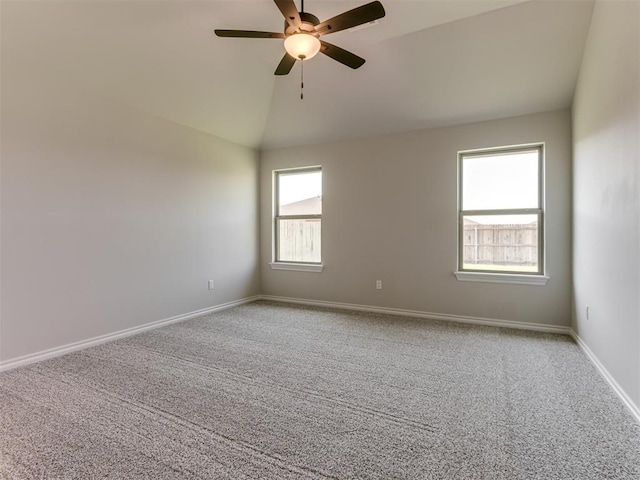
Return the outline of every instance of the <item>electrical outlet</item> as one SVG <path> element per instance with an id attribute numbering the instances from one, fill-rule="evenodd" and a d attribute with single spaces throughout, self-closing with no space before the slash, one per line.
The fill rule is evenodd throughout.
<path id="1" fill-rule="evenodd" d="M 380 280 L 376 280 L 376 289 L 381 290 L 383 288 L 382 285 L 382 281 Z"/>
<path id="2" fill-rule="evenodd" d="M 214 290 L 214 280 L 209 280 L 208 283 L 208 289 L 210 290 Z"/>
<path id="3" fill-rule="evenodd" d="M 590 316 L 590 308 L 587 304 L 585 308 L 586 315 L 586 319 L 589 320 Z"/>

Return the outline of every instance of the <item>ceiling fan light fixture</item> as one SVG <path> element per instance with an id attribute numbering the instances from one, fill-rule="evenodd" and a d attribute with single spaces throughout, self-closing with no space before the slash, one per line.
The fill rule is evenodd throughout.
<path id="1" fill-rule="evenodd" d="M 304 11 L 304 0 L 300 1 L 302 8 L 299 12 L 295 0 L 273 0 L 285 20 L 283 33 L 248 30 L 237 30 L 215 29 L 215 34 L 220 37 L 243 38 L 258 38 L 283 39 L 286 52 L 274 72 L 275 75 L 288 75 L 298 59 L 303 60 L 312 58 L 319 52 L 340 63 L 353 69 L 357 69 L 365 63 L 365 59 L 325 41 L 318 40 L 323 36 L 367 24 L 371 25 L 375 23 L 386 14 L 384 8 L 379 0 L 375 0 L 342 13 L 322 22 L 315 15 Z"/>
<path id="2" fill-rule="evenodd" d="M 301 32 L 293 34 L 287 37 L 284 42 L 284 47 L 288 54 L 294 58 L 307 60 L 315 56 L 319 52 L 321 45 L 320 40 L 316 37 L 308 33 Z"/>

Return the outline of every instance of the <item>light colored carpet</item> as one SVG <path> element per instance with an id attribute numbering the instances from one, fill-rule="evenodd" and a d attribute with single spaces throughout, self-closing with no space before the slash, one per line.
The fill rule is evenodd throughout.
<path id="1" fill-rule="evenodd" d="M 0 479 L 287 479 L 300 478 L 323 479 L 640 479 L 640 428 L 572 340 L 563 336 L 380 315 L 298 307 L 258 302 L 167 327 L 0 374 Z"/>

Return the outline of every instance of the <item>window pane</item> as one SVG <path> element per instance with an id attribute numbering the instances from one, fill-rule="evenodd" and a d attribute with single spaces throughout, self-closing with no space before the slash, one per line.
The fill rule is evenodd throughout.
<path id="1" fill-rule="evenodd" d="M 321 219 L 278 219 L 277 223 L 278 233 L 278 251 L 277 260 L 285 262 L 307 262 L 320 263 L 321 259 Z"/>
<path id="2" fill-rule="evenodd" d="M 539 271 L 538 258 L 538 215 L 480 215 L 476 216 L 463 216 L 463 269 L 469 270 L 492 271 L 519 272 L 534 273 Z"/>
<path id="3" fill-rule="evenodd" d="M 463 156 L 462 165 L 462 210 L 471 210 L 533 208 L 539 208 L 539 150 L 528 150 L 530 151 L 514 152 L 503 154 L 475 156 Z"/>
<path id="4" fill-rule="evenodd" d="M 321 171 L 317 170 L 316 171 L 306 172 L 279 173 L 277 177 L 278 181 L 278 215 L 320 215 L 322 212 L 322 175 Z"/>

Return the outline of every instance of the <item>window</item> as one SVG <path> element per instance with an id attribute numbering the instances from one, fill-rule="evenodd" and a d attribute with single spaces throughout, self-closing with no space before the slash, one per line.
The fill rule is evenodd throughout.
<path id="1" fill-rule="evenodd" d="M 275 208 L 274 241 L 274 256 L 275 264 L 289 263 L 312 266 L 318 266 L 321 262 L 322 187 L 322 173 L 321 166 L 301 169 L 274 171 L 274 202 Z"/>
<path id="2" fill-rule="evenodd" d="M 459 247 L 458 272 L 530 275 L 543 275 L 543 145 L 537 145 L 476 151 L 459 152 Z"/>

